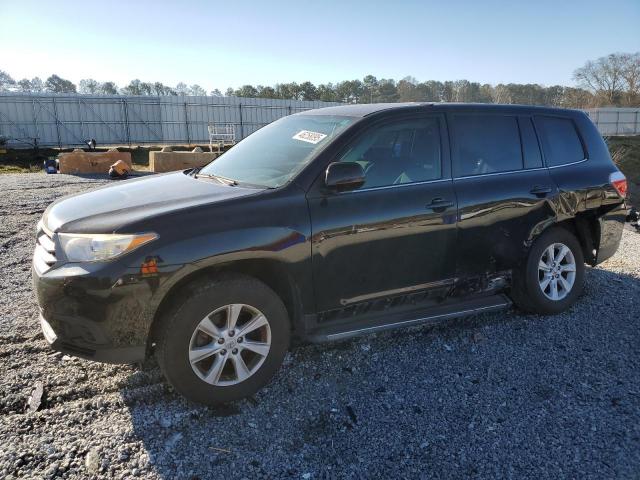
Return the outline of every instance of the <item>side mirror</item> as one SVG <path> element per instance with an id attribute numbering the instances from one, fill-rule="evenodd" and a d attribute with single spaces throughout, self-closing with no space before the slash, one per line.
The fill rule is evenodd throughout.
<path id="1" fill-rule="evenodd" d="M 362 186 L 365 182 L 365 174 L 361 165 L 356 162 L 334 162 L 327 167 L 325 179 L 325 183 L 326 187 L 339 192 L 354 190 Z"/>

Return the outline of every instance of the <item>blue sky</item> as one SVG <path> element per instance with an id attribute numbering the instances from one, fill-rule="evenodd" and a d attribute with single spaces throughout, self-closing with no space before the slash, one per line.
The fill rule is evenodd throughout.
<path id="1" fill-rule="evenodd" d="M 0 0 L 0 67 L 17 79 L 56 73 L 75 82 L 88 77 L 103 81 L 111 80 L 123 87 L 132 78 L 174 85 L 180 81 L 199 84 L 207 89 L 237 87 L 247 83 L 268 85 L 290 81 L 334 82 L 372 74 L 380 78 L 400 78 L 411 75 L 421 81 L 466 79 L 486 83 L 511 82 L 572 85 L 572 72 L 586 61 L 613 52 L 640 52 L 640 0 L 565 1 L 561 0 L 509 1 L 334 1 L 200 1 L 55 1 Z"/>

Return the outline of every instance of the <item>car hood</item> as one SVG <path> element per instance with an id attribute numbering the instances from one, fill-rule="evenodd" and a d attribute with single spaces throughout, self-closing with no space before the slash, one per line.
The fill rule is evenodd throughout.
<path id="1" fill-rule="evenodd" d="M 47 208 L 44 214 L 43 223 L 51 232 L 96 233 L 107 233 L 119 231 L 126 226 L 144 219 L 192 207 L 260 193 L 262 190 L 222 184 L 213 179 L 197 179 L 182 172 L 168 173 L 124 181 L 82 193 L 58 199 Z"/>

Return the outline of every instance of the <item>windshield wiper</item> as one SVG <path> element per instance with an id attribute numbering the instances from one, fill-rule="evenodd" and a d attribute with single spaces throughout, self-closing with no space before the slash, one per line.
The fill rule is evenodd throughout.
<path id="1" fill-rule="evenodd" d="M 194 173 L 194 178 L 210 178 L 218 181 L 218 182 L 226 185 L 235 186 L 238 184 L 235 180 L 231 180 L 217 175 L 212 174 L 202 173 L 198 172 Z"/>
<path id="2" fill-rule="evenodd" d="M 252 188 L 267 189 L 272 189 L 273 187 L 245 182 L 239 182 L 239 181 L 218 175 L 211 174 L 205 173 L 195 173 L 194 176 L 196 178 L 212 178 L 225 185 L 232 186 L 244 186 Z"/>

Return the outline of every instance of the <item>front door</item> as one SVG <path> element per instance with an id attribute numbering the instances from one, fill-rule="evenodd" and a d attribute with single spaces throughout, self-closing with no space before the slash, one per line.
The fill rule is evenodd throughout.
<path id="1" fill-rule="evenodd" d="M 446 125 L 442 116 L 433 114 L 383 122 L 364 131 L 338 156 L 337 161 L 360 162 L 365 171 L 365 184 L 357 190 L 339 193 L 326 191 L 321 178 L 308 194 L 312 229 L 313 271 L 315 292 L 318 313 L 360 303 L 430 289 L 452 281 L 455 271 L 456 222 L 457 206 L 451 178 Z"/>

